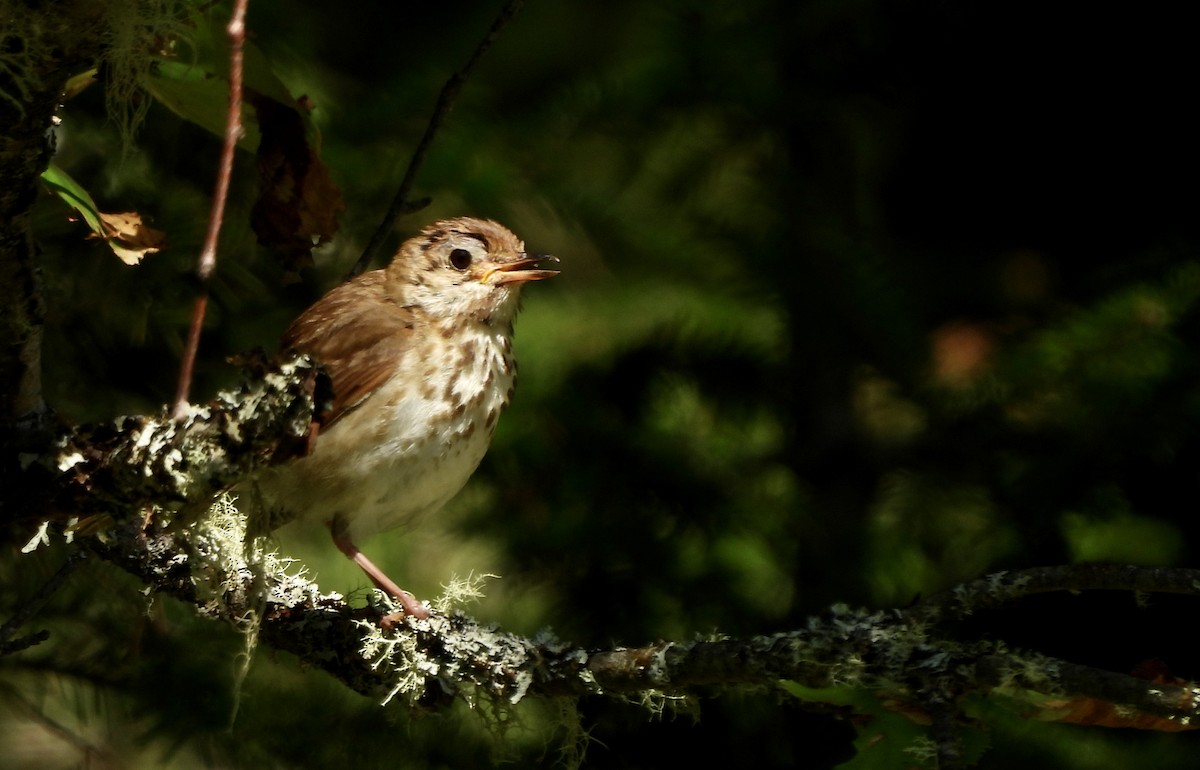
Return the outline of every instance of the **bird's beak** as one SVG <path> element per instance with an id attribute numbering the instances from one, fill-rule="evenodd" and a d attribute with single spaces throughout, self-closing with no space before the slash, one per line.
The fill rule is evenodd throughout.
<path id="1" fill-rule="evenodd" d="M 492 285 L 498 285 L 546 279 L 557 275 L 559 271 L 553 270 L 540 269 L 540 263 L 549 261 L 558 262 L 558 258 L 550 255 L 536 254 L 523 256 L 515 261 L 498 264 L 486 270 L 480 278 L 481 283 Z"/>

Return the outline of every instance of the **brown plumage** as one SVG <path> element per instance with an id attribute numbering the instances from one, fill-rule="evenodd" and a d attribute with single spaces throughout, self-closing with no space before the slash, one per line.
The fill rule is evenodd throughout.
<path id="1" fill-rule="evenodd" d="M 292 323 L 282 338 L 282 349 L 306 353 L 320 363 L 331 379 L 334 398 L 330 411 L 321 418 L 326 428 L 346 411 L 358 405 L 393 375 L 404 353 L 411 345 L 411 339 L 416 323 L 413 308 L 387 301 L 387 278 L 383 270 L 364 274 L 332 290 Z"/>
<path id="2" fill-rule="evenodd" d="M 329 292 L 306 311 L 285 331 L 283 347 L 309 354 L 330 376 L 334 403 L 323 419 L 311 455 L 262 472 L 257 485 L 266 506 L 283 517 L 327 520 L 340 549 L 361 565 L 374 582 L 401 602 L 408 613 L 423 617 L 428 612 L 389 580 L 354 546 L 353 539 L 411 523 L 436 511 L 463 486 L 486 452 L 498 415 L 511 397 L 516 367 L 511 355 L 512 328 L 521 284 L 557 274 L 538 265 L 545 257 L 527 255 L 522 242 L 506 228 L 492 221 L 463 218 L 436 222 L 405 243 L 388 267 L 359 276 Z"/>

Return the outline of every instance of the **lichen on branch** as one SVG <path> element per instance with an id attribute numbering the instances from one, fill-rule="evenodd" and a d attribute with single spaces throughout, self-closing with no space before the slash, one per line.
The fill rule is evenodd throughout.
<path id="1" fill-rule="evenodd" d="M 51 462 L 61 475 L 56 497 L 59 508 L 82 514 L 101 512 L 119 515 L 147 506 L 170 511 L 190 504 L 207 508 L 217 495 L 262 466 L 294 456 L 302 448 L 311 427 L 318 370 L 307 358 L 296 358 L 235 391 L 223 392 L 206 405 L 192 406 L 181 420 L 172 419 L 165 410 L 154 416 L 125 416 L 108 423 L 78 426 L 58 439 Z"/>

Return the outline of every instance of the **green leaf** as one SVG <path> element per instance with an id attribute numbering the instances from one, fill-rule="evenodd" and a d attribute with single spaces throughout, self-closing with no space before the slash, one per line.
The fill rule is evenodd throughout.
<path id="1" fill-rule="evenodd" d="M 158 60 L 149 75 L 142 85 L 153 97 L 181 117 L 220 137 L 224 137 L 229 95 L 229 41 L 224 32 L 227 18 L 206 16 L 197 18 L 194 33 L 177 44 L 183 48 L 174 58 Z M 299 114 L 309 135 L 314 132 L 307 111 L 297 108 L 297 101 L 275 74 L 266 55 L 250 41 L 245 41 L 243 51 L 243 89 L 276 101 Z M 242 107 L 243 134 L 238 143 L 240 148 L 254 152 L 260 143 L 260 127 L 249 99 L 244 99 Z"/>
<path id="2" fill-rule="evenodd" d="M 78 212 L 92 231 L 101 237 L 105 236 L 99 210 L 91 196 L 68 174 L 60 167 L 51 162 L 49 166 L 40 176 L 50 189 L 72 208 Z"/>
<path id="3" fill-rule="evenodd" d="M 165 246 L 165 234 L 144 224 L 141 215 L 136 212 L 112 213 L 100 212 L 90 194 L 61 168 L 52 163 L 40 176 L 54 193 L 78 212 L 96 237 L 102 239 L 118 258 L 128 265 L 136 265 L 147 255 L 160 251 Z"/>
<path id="4" fill-rule="evenodd" d="M 224 136 L 229 100 L 229 85 L 227 80 L 197 67 L 176 61 L 163 61 L 158 63 L 150 76 L 145 79 L 143 86 L 154 98 L 180 117 L 220 137 Z M 242 121 L 243 132 L 238 144 L 242 149 L 252 152 L 259 146 L 260 134 L 254 111 L 243 101 L 242 110 Z"/>

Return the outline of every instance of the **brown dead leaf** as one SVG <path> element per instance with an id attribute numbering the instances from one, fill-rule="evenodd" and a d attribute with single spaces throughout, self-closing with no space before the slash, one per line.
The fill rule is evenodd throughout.
<path id="1" fill-rule="evenodd" d="M 1048 700 L 1042 703 L 1038 718 L 1047 721 L 1055 721 L 1114 728 L 1130 728 L 1168 732 L 1175 732 L 1198 729 L 1199 725 L 1138 712 L 1131 708 L 1118 706 L 1106 701 L 1085 697 Z M 1157 684 L 1189 688 L 1190 683 L 1173 675 L 1163 660 L 1149 659 L 1138 664 L 1131 672 L 1133 676 Z M 1182 711 L 1191 705 L 1189 693 L 1178 706 Z"/>
<path id="2" fill-rule="evenodd" d="M 1186 723 L 1151 714 L 1142 713 L 1128 707 L 1119 706 L 1106 701 L 1085 697 L 1068 699 L 1059 699 L 1043 702 L 1035 718 L 1041 720 L 1113 728 L 1129 728 L 1167 732 L 1177 732 L 1197 729 L 1199 725 Z"/>
<path id="3" fill-rule="evenodd" d="M 255 109 L 262 137 L 258 150 L 260 194 L 252 212 L 252 224 L 259 242 L 280 254 L 283 267 L 292 276 L 312 264 L 311 252 L 314 247 L 331 240 L 338 228 L 337 218 L 344 206 L 340 191 L 308 140 L 302 116 L 296 108 L 248 91 L 247 100 Z"/>
<path id="4" fill-rule="evenodd" d="M 104 235 L 93 235 L 93 237 L 102 237 L 118 257 L 127 265 L 137 265 L 146 255 L 158 252 L 165 246 L 166 241 L 165 232 L 150 227 L 142 222 L 141 215 L 136 212 L 107 213 L 99 212 Z"/>

